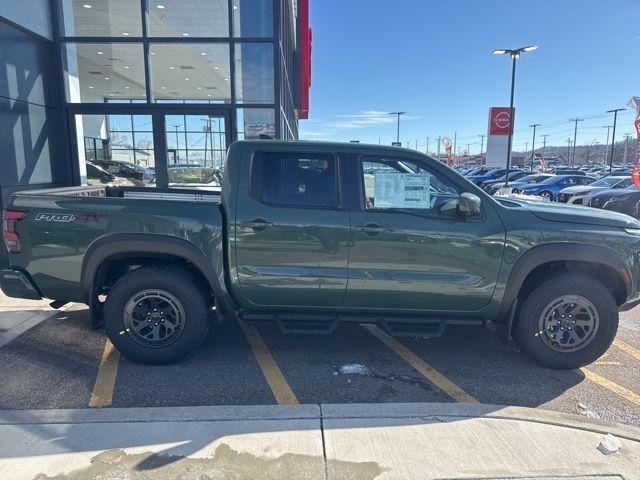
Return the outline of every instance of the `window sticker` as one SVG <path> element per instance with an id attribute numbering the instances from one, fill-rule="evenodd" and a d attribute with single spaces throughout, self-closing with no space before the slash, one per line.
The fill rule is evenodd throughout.
<path id="1" fill-rule="evenodd" d="M 425 173 L 417 174 L 409 174 L 389 173 L 375 172 L 374 194 L 375 208 L 382 208 L 425 209 L 430 209 L 430 175 Z"/>

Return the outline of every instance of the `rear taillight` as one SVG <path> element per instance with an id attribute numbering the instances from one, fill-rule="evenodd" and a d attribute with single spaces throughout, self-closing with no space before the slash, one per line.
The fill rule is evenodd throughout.
<path id="1" fill-rule="evenodd" d="M 21 249 L 20 246 L 20 238 L 16 230 L 16 223 L 26 215 L 27 212 L 7 210 L 3 214 L 3 236 L 5 244 L 9 253 L 19 253 Z"/>

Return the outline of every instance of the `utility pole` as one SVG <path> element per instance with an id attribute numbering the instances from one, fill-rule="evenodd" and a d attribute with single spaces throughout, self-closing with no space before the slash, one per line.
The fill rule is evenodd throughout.
<path id="1" fill-rule="evenodd" d="M 430 137 L 427 136 L 426 139 L 426 155 L 429 155 L 429 145 Z"/>
<path id="2" fill-rule="evenodd" d="M 609 141 L 610 129 L 613 127 L 610 125 L 606 126 L 601 127 L 607 129 L 607 139 L 605 145 L 605 153 L 603 161 L 606 162 L 607 157 L 608 155 Z"/>
<path id="3" fill-rule="evenodd" d="M 417 152 L 418 148 L 418 141 L 416 138 L 415 143 L 415 149 Z"/>
<path id="4" fill-rule="evenodd" d="M 543 157 L 545 152 L 544 152 L 546 148 L 547 138 L 550 135 L 544 134 L 546 135 L 542 135 L 543 141 Z"/>
<path id="5" fill-rule="evenodd" d="M 624 108 L 618 108 L 620 109 L 615 109 L 607 111 L 607 113 L 614 113 L 614 119 L 612 129 L 612 136 L 610 156 L 609 169 L 609 173 L 613 172 L 612 171 L 614 154 L 615 136 L 616 127 L 617 121 L 617 116 L 618 112 L 626 110 Z"/>
<path id="6" fill-rule="evenodd" d="M 573 148 L 573 152 L 571 161 L 571 165 L 572 167 L 575 162 L 576 143 L 577 139 L 577 128 L 578 122 L 583 121 L 583 119 L 577 118 L 573 119 L 570 119 L 570 121 L 575 122 L 574 133 Z"/>
<path id="7" fill-rule="evenodd" d="M 536 128 L 542 124 L 533 124 L 528 126 L 533 128 L 533 130 L 532 149 L 531 158 L 531 169 L 533 172 L 534 162 L 535 145 L 536 135 Z"/>
<path id="8" fill-rule="evenodd" d="M 623 167 L 626 167 L 627 163 L 628 143 L 631 136 L 628 132 L 624 135 L 625 139 L 624 149 L 623 162 Z"/>
<path id="9" fill-rule="evenodd" d="M 440 150 L 441 140 L 442 138 L 440 134 L 437 139 L 437 154 L 439 158 L 441 152 Z"/>
<path id="10" fill-rule="evenodd" d="M 571 143 L 572 143 L 571 138 L 567 138 L 567 161 L 569 162 L 570 157 Z M 571 166 L 570 162 L 569 165 L 570 166 Z"/>
<path id="11" fill-rule="evenodd" d="M 481 139 L 481 145 L 480 152 L 481 162 L 482 160 L 483 151 L 484 145 L 484 138 L 487 136 L 483 134 L 480 135 L 478 135 Z"/>

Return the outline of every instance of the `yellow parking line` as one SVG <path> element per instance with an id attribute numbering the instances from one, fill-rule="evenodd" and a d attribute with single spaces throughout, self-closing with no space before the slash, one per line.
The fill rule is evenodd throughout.
<path id="1" fill-rule="evenodd" d="M 392 350 L 406 361 L 415 369 L 432 383 L 454 400 L 463 403 L 478 403 L 477 400 L 412 352 L 407 348 L 375 325 L 371 324 L 360 324 L 365 328 L 373 335 L 384 343 Z"/>
<path id="2" fill-rule="evenodd" d="M 275 361 L 262 337 L 254 326 L 247 324 L 238 318 L 238 321 L 250 345 L 254 355 L 275 397 L 278 404 L 298 404 L 299 402 Z"/>
<path id="3" fill-rule="evenodd" d="M 117 373 L 120 355 L 118 351 L 113 346 L 109 339 L 106 338 L 105 345 L 96 380 L 89 405 L 91 407 L 103 407 L 111 405 L 113 398 L 113 394 Z"/>
<path id="4" fill-rule="evenodd" d="M 610 380 L 583 367 L 579 369 L 585 376 L 588 379 L 607 389 L 633 403 L 640 405 L 640 396 L 634 392 L 625 388 Z"/>
<path id="5" fill-rule="evenodd" d="M 620 340 L 616 339 L 613 343 L 614 345 L 629 354 L 640 360 L 640 350 L 639 350 L 628 344 Z"/>

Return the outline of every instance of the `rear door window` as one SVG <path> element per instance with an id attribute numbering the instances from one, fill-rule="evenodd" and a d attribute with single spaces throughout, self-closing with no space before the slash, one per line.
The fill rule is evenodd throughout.
<path id="1" fill-rule="evenodd" d="M 253 198 L 263 203 L 280 206 L 325 207 L 336 207 L 338 202 L 337 193 L 336 161 L 334 155 L 269 152 L 257 152 L 254 157 L 251 166 L 251 181 L 250 190 Z"/>

